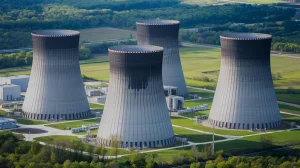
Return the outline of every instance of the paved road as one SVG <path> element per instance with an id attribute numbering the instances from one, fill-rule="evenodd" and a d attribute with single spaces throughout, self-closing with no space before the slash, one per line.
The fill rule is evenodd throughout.
<path id="1" fill-rule="evenodd" d="M 298 108 L 300 108 L 300 105 L 298 104 L 289 103 L 280 101 L 277 102 L 280 104 L 282 104 L 292 106 Z"/>

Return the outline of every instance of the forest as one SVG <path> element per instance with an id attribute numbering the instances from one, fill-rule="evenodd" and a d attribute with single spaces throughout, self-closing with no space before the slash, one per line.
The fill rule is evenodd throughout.
<path id="1" fill-rule="evenodd" d="M 234 167 L 239 168 L 262 167 L 286 168 L 299 167 L 300 165 L 300 160 L 290 152 L 289 156 L 284 157 L 272 156 L 256 156 L 252 157 L 238 156 L 231 156 L 225 159 L 223 151 L 218 151 L 212 154 L 209 147 L 205 147 L 203 151 L 198 151 L 198 148 L 194 146 L 188 151 L 179 151 L 177 155 L 173 157 L 170 163 L 157 160 L 157 155 L 154 153 L 144 154 L 131 149 L 129 155 L 118 159 L 103 159 L 108 151 L 103 147 L 94 147 L 90 146 L 85 149 L 84 143 L 81 141 L 73 141 L 69 144 L 64 141 L 56 141 L 54 145 L 41 145 L 37 142 L 24 141 L 24 137 L 21 135 L 14 134 L 8 131 L 2 131 L 0 134 L 0 167 L 3 168 L 116 168 L 120 167 L 129 168 L 138 168 L 142 167 L 149 168 L 167 168 L 176 166 L 178 168 L 229 168 Z M 67 148 L 73 148 L 72 152 L 68 151 Z M 82 153 L 87 150 L 87 154 Z M 114 147 L 113 150 L 118 151 Z"/>

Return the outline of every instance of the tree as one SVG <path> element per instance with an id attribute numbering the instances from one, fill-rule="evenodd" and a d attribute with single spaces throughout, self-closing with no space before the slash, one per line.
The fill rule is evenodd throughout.
<path id="1" fill-rule="evenodd" d="M 152 168 L 154 166 L 155 162 L 155 159 L 159 156 L 155 153 L 149 153 L 151 154 L 147 154 L 146 159 L 146 168 Z"/>
<path id="2" fill-rule="evenodd" d="M 30 152 L 32 155 L 37 155 L 39 152 L 42 146 L 37 142 L 35 141 L 31 143 L 31 147 Z"/>
<path id="3" fill-rule="evenodd" d="M 112 149 L 113 147 L 113 152 L 115 156 L 115 157 L 117 161 L 118 152 L 120 145 L 120 136 L 118 135 L 112 135 L 110 136 L 111 144 Z"/>
<path id="4" fill-rule="evenodd" d="M 199 162 L 195 162 L 197 163 L 192 163 L 190 166 L 190 168 L 200 168 L 201 167 L 201 163 Z"/>
<path id="5" fill-rule="evenodd" d="M 50 159 L 52 163 L 56 163 L 57 162 L 57 158 L 55 153 L 53 152 L 51 152 L 51 156 Z"/>
<path id="6" fill-rule="evenodd" d="M 104 158 L 106 154 L 108 151 L 107 150 L 103 145 L 103 144 L 98 145 L 100 146 L 95 147 L 94 152 L 96 155 L 97 153 L 97 162 L 99 160 L 99 156 L 101 156 L 101 160 L 104 160 Z"/>
<path id="7" fill-rule="evenodd" d="M 70 168 L 71 165 L 71 161 L 70 160 L 66 160 L 63 164 L 63 168 Z"/>
<path id="8" fill-rule="evenodd" d="M 200 156 L 200 154 L 196 145 L 193 145 L 191 149 L 191 154 L 194 158 L 195 161 L 198 161 Z"/>

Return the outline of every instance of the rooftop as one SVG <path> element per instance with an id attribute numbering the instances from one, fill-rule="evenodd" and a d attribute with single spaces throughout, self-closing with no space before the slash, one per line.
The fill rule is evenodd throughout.
<path id="1" fill-rule="evenodd" d="M 27 75 L 19 75 L 17 76 L 11 76 L 3 77 L 1 78 L 10 79 L 18 79 L 29 78 L 29 76 Z"/>
<path id="2" fill-rule="evenodd" d="M 21 87 L 19 85 L 9 84 L 2 84 L 4 85 L 0 84 L 0 88 L 4 88 L 15 87 Z"/>
<path id="3" fill-rule="evenodd" d="M 163 51 L 163 48 L 158 46 L 146 45 L 123 45 L 121 46 L 117 46 L 111 47 L 108 49 L 110 52 L 125 53 L 150 53 Z"/>
<path id="4" fill-rule="evenodd" d="M 258 40 L 271 39 L 272 37 L 273 36 L 268 34 L 254 33 L 227 33 L 229 34 L 224 34 L 219 37 L 225 39 L 238 40 Z"/>
<path id="5" fill-rule="evenodd" d="M 75 36 L 80 34 L 80 32 L 79 31 L 69 30 L 53 29 L 51 30 L 38 30 L 34 31 L 31 33 L 33 36 L 50 37 L 58 37 Z"/>
<path id="6" fill-rule="evenodd" d="M 0 117 L 0 123 L 11 121 L 17 121 L 14 119 L 8 118 Z"/>

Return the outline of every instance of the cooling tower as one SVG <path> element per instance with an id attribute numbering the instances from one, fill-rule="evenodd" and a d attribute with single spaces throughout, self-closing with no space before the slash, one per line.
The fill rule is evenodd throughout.
<path id="1" fill-rule="evenodd" d="M 97 137 L 98 142 L 107 146 L 112 146 L 113 142 L 116 142 L 114 137 L 118 137 L 119 146 L 124 148 L 129 147 L 154 147 L 163 146 L 174 143 L 174 134 L 167 108 L 162 81 L 162 70 L 163 48 L 155 46 L 142 45 L 144 46 L 116 46 L 109 49 L 110 71 L 109 89 L 104 110 Z"/>
<path id="2" fill-rule="evenodd" d="M 147 20 L 145 21 L 136 22 L 137 32 L 137 37 L 138 45 L 151 45 L 160 46 L 164 48 L 163 64 L 162 72 L 163 84 L 169 86 L 173 86 L 178 87 L 178 95 L 185 97 L 189 95 L 188 94 L 180 60 L 178 44 L 178 37 L 180 22 L 172 20 Z"/>
<path id="3" fill-rule="evenodd" d="M 25 118 L 41 120 L 50 120 L 65 119 L 65 120 L 82 118 L 90 115 L 90 111 L 89 106 L 85 92 L 80 70 L 78 49 L 80 32 L 68 30 L 41 30 L 32 32 L 33 46 L 33 61 L 31 73 L 27 91 L 25 98 L 24 104 L 22 109 L 24 113 Z"/>
<path id="4" fill-rule="evenodd" d="M 219 77 L 217 86 L 209 118 L 209 124 L 224 128 L 233 129 L 272 129 L 281 126 L 281 120 L 280 111 L 277 102 L 272 79 L 270 64 L 270 52 L 272 37 L 272 35 L 251 33 L 235 33 L 229 34 L 221 35 L 221 64 Z"/>

